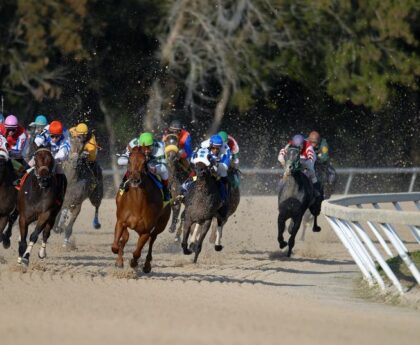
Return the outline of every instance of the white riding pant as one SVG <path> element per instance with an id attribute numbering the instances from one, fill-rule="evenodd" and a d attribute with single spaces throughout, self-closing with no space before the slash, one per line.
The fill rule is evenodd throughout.
<path id="1" fill-rule="evenodd" d="M 166 181 L 169 177 L 169 172 L 167 168 L 166 164 L 157 162 L 152 160 L 153 161 L 148 162 L 148 167 L 150 171 L 154 171 L 156 168 L 156 175 L 159 175 L 161 179 Z"/>

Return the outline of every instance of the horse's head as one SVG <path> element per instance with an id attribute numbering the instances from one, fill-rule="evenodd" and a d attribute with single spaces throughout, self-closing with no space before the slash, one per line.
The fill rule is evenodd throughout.
<path id="1" fill-rule="evenodd" d="M 40 188 L 47 188 L 50 184 L 51 178 L 53 177 L 54 169 L 54 159 L 51 152 L 49 148 L 40 148 L 34 153 L 35 167 L 35 174 L 37 178 Z"/>
<path id="2" fill-rule="evenodd" d="M 165 154 L 167 159 L 169 163 L 173 163 L 178 159 L 179 145 L 178 136 L 175 134 L 169 134 L 164 137 L 165 150 Z"/>
<path id="3" fill-rule="evenodd" d="M 212 165 L 209 159 L 210 154 L 209 150 L 205 148 L 200 148 L 194 155 L 192 161 L 197 177 L 202 177 L 206 175 L 211 173 L 211 169 L 210 171 Z"/>
<path id="4" fill-rule="evenodd" d="M 131 185 L 135 186 L 139 186 L 142 182 L 141 178 L 141 174 L 145 172 L 146 162 L 146 157 L 143 151 L 140 147 L 134 147 L 130 153 L 128 164 L 127 175 L 129 181 Z"/>
<path id="5" fill-rule="evenodd" d="M 300 148 L 295 146 L 289 146 L 287 150 L 287 153 L 285 159 L 285 174 L 286 176 L 292 174 L 297 171 L 301 171 L 300 154 Z"/>

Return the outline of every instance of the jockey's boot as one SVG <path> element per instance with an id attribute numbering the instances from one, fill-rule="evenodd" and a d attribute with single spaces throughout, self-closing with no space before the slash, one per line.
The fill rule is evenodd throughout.
<path id="1" fill-rule="evenodd" d="M 162 180 L 162 189 L 164 201 L 170 201 L 171 199 L 171 194 L 168 187 L 168 180 Z"/>

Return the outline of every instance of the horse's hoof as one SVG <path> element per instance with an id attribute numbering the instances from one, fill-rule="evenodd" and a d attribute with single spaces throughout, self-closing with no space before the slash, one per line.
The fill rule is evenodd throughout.
<path id="1" fill-rule="evenodd" d="M 280 241 L 279 243 L 280 249 L 286 248 L 285 247 L 289 244 L 287 242 L 283 240 L 284 241 Z"/>
<path id="2" fill-rule="evenodd" d="M 40 250 L 38 253 L 38 257 L 43 260 L 44 259 L 47 257 L 47 254 L 45 250 L 43 251 Z"/>
<path id="3" fill-rule="evenodd" d="M 168 229 L 169 233 L 174 233 L 176 229 L 176 227 L 171 227 Z"/>
<path id="4" fill-rule="evenodd" d="M 113 253 L 116 254 L 118 254 L 119 249 L 118 245 L 117 247 L 113 246 L 112 245 L 112 249 L 111 247 Z"/>
<path id="5" fill-rule="evenodd" d="M 3 244 L 2 242 L 4 249 L 8 249 L 10 246 L 11 245 L 10 238 L 6 237 L 3 238 Z"/>
<path id="6" fill-rule="evenodd" d="M 184 248 L 183 251 L 184 255 L 191 255 L 192 253 L 192 251 L 186 248 Z"/>
<path id="7" fill-rule="evenodd" d="M 223 247 L 222 245 L 215 245 L 215 251 L 219 251 L 218 252 L 222 251 Z"/>
<path id="8" fill-rule="evenodd" d="M 321 231 L 321 227 L 319 226 L 315 226 L 317 227 L 313 227 L 313 232 L 320 232 Z"/>
<path id="9" fill-rule="evenodd" d="M 63 230 L 61 227 L 54 227 L 53 230 L 55 233 L 60 234 L 64 231 Z"/>
<path id="10" fill-rule="evenodd" d="M 98 222 L 93 222 L 93 225 L 94 229 L 100 229 L 101 228 L 101 224 Z"/>
<path id="11" fill-rule="evenodd" d="M 130 267 L 132 268 L 136 268 L 138 265 L 138 260 L 137 260 L 133 258 L 130 260 Z"/>
<path id="12" fill-rule="evenodd" d="M 292 251 L 290 250 L 289 252 L 288 250 L 287 257 L 291 257 Z"/>
<path id="13" fill-rule="evenodd" d="M 145 262 L 144 266 L 143 267 L 143 272 L 147 274 L 151 272 L 151 264 L 149 262 Z"/>
<path id="14" fill-rule="evenodd" d="M 20 264 L 21 264 L 25 271 L 28 268 L 29 264 L 29 258 L 22 257 Z"/>
<path id="15" fill-rule="evenodd" d="M 181 237 L 177 236 L 174 238 L 174 242 L 180 242 L 180 238 Z"/>
<path id="16" fill-rule="evenodd" d="M 123 261 L 119 262 L 120 261 L 116 261 L 115 266 L 117 268 L 118 268 L 122 269 L 124 266 L 124 265 Z"/>

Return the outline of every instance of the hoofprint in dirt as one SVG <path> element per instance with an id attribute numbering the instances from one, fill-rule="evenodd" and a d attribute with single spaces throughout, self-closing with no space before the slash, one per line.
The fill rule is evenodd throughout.
<path id="1" fill-rule="evenodd" d="M 61 237 L 54 234 L 50 237 L 49 257 L 43 261 L 35 257 L 26 275 L 22 274 L 15 262 L 17 246 L 17 231 L 13 237 L 11 249 L 0 251 L 0 328 L 2 344 L 25 344 L 29 343 L 59 344 L 111 344 L 121 340 L 162 344 L 259 343 L 276 344 L 280 341 L 304 344 L 415 344 L 420 336 L 420 313 L 414 310 L 373 303 L 357 298 L 354 292 L 354 282 L 360 274 L 343 247 L 324 221 L 322 233 L 308 232 L 305 242 L 297 242 L 292 259 L 287 258 L 278 250 L 276 226 L 276 197 L 244 197 L 236 214 L 229 221 L 224 235 L 225 245 L 223 252 L 215 252 L 213 246 L 205 241 L 200 264 L 192 264 L 190 258 L 183 256 L 179 244 L 173 242 L 173 236 L 166 230 L 156 241 L 153 271 L 149 277 L 131 269 L 118 270 L 113 267 L 114 258 L 110 250 L 115 219 L 115 205 L 113 200 L 105 200 L 103 207 L 103 228 L 99 231 L 92 231 L 90 222 L 92 211 L 90 206 L 84 209 L 75 225 L 75 251 L 64 251 L 61 247 Z M 134 235 L 127 245 L 135 247 Z M 125 260 L 131 259 L 129 247 Z M 37 319 L 49 321 L 35 323 Z"/>

